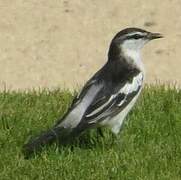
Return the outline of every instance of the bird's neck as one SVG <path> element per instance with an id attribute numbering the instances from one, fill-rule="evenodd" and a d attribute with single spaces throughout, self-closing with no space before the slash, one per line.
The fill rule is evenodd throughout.
<path id="1" fill-rule="evenodd" d="M 135 68 L 139 69 L 139 70 L 144 72 L 144 68 L 141 58 L 141 53 L 140 49 L 139 49 L 130 48 L 122 46 L 118 46 L 114 44 L 111 44 L 108 55 L 108 60 L 111 61 L 122 61 L 124 59 L 127 63 L 127 64 L 131 66 L 135 66 Z"/>
<path id="2" fill-rule="evenodd" d="M 136 67 L 140 70 L 144 72 L 144 66 L 142 62 L 141 56 L 141 52 L 138 48 L 137 50 L 133 49 L 124 49 L 123 47 L 121 54 L 126 60 L 128 63 L 129 64 Z"/>

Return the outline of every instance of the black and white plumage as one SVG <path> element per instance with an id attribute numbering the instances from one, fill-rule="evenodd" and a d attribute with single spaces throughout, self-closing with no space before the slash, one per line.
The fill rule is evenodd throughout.
<path id="1" fill-rule="evenodd" d="M 29 154 L 39 149 L 46 144 L 49 144 L 59 138 L 60 142 L 78 135 L 87 129 L 105 126 L 109 127 L 113 133 L 117 134 L 121 127 L 124 119 L 135 103 L 142 89 L 145 75 L 144 68 L 141 60 L 140 51 L 144 44 L 153 39 L 159 38 L 163 37 L 157 33 L 151 33 L 141 29 L 135 28 L 127 28 L 116 34 L 111 43 L 108 55 L 108 61 L 85 85 L 80 93 L 74 100 L 68 111 L 61 120 L 59 120 L 53 128 L 41 134 L 36 138 L 28 142 L 24 147 L 25 152 Z"/>

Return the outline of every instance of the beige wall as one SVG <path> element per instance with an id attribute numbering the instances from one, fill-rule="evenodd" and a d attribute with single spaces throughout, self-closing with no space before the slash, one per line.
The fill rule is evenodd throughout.
<path id="1" fill-rule="evenodd" d="M 151 31 L 164 33 L 165 39 L 155 41 L 147 45 L 143 51 L 143 59 L 145 63 L 147 71 L 147 82 L 153 82 L 157 79 L 164 81 L 177 81 L 181 83 L 181 61 L 180 57 L 181 53 L 181 0 L 166 0 L 162 1 L 156 0 L 149 1 L 141 0 L 112 0 L 114 1 L 106 0 L 50 0 L 0 0 L 0 86 L 1 90 L 5 86 L 10 89 L 22 89 L 44 87 L 50 88 L 59 86 L 62 87 L 76 87 L 84 82 L 100 67 L 104 64 L 107 58 L 106 55 L 110 41 L 116 32 L 126 27 L 133 26 L 143 28 Z"/>

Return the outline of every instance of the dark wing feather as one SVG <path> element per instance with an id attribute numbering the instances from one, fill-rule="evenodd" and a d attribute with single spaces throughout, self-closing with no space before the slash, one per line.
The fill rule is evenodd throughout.
<path id="1" fill-rule="evenodd" d="M 115 115 L 121 112 L 132 100 L 138 93 L 140 91 L 143 79 L 141 75 L 140 77 L 131 82 L 122 83 L 117 85 L 117 87 L 113 90 L 114 94 L 111 93 L 111 91 L 105 90 L 106 87 L 102 88 L 94 99 L 94 100 L 88 108 L 84 115 L 84 116 L 78 127 L 79 129 L 83 129 L 87 126 L 93 126 L 97 123 L 103 120 L 107 117 L 110 117 Z M 116 89 L 117 92 L 115 94 L 115 89 Z"/>
<path id="2" fill-rule="evenodd" d="M 74 115 L 71 116 L 75 116 L 76 113 L 78 115 L 75 117 L 75 121 L 79 121 L 79 118 L 81 118 L 80 121 L 82 118 L 80 112 L 81 111 L 81 113 L 85 112 L 87 109 L 97 96 L 103 87 L 103 84 L 94 78 L 91 78 L 85 85 L 79 94 L 80 95 L 75 96 L 75 97 L 72 102 L 67 111 L 61 118 L 62 119 L 59 119 L 55 125 L 55 127 L 60 126 L 65 119 L 66 121 L 66 117 L 72 114 L 72 111 Z M 69 123 L 68 119 L 65 123 L 69 124 Z M 80 109 L 80 111 L 78 111 L 76 112 L 77 109 Z"/>
<path id="3" fill-rule="evenodd" d="M 106 104 L 103 108 L 98 111 L 95 110 L 98 110 L 93 108 L 95 107 L 91 106 L 89 107 L 89 111 L 87 111 L 85 117 L 84 117 L 86 121 L 90 122 L 88 123 L 100 121 L 105 118 L 109 116 L 111 117 L 120 112 L 125 108 L 136 95 L 139 91 L 141 87 L 140 85 L 138 88 L 138 89 L 128 94 L 120 93 L 115 96 L 113 95 L 111 96 L 114 96 L 110 102 Z"/>

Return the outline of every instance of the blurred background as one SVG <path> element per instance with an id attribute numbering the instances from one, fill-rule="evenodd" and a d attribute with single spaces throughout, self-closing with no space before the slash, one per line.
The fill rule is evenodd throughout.
<path id="1" fill-rule="evenodd" d="M 180 58 L 181 52 L 181 0 L 168 0 L 162 1 L 154 0 L 150 1 L 140 0 L 129 0 L 125 1 L 121 0 L 83 0 L 85 1 L 77 0 L 28 0 L 0 0 L 0 89 L 21 90 L 36 88 L 77 88 L 83 85 L 107 60 L 107 53 L 110 41 L 117 32 L 127 27 L 139 27 L 147 30 L 164 34 L 165 38 L 152 42 L 145 46 L 142 53 L 143 59 L 147 73 L 147 83 L 154 83 L 157 81 L 164 83 L 174 83 L 181 84 L 181 62 Z"/>

